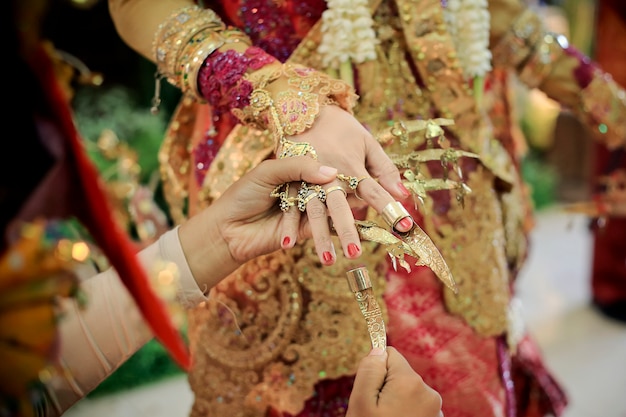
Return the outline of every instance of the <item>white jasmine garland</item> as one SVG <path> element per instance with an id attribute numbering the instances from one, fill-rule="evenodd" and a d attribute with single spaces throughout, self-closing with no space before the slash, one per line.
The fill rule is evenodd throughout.
<path id="1" fill-rule="evenodd" d="M 322 57 L 322 63 L 326 68 L 338 69 L 347 63 L 360 63 L 377 58 L 375 49 L 377 41 L 373 26 L 373 21 L 368 6 L 367 0 L 327 0 L 327 9 L 323 12 L 321 28 L 323 34 L 318 50 Z"/>
<path id="2" fill-rule="evenodd" d="M 447 0 L 447 6 L 444 10 L 444 18 L 454 43 L 460 65 L 466 77 L 471 79 L 482 78 L 491 70 L 491 53 L 489 45 L 490 17 L 487 0 Z"/>

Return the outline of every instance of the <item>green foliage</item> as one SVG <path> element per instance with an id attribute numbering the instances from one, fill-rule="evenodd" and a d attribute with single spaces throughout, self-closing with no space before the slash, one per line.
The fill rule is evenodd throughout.
<path id="1" fill-rule="evenodd" d="M 108 174 L 115 171 L 118 161 L 106 158 L 99 150 L 97 143 L 103 131 L 110 130 L 114 132 L 120 141 L 136 152 L 141 171 L 139 181 L 144 184 L 148 183 L 152 175 L 158 171 L 158 152 L 166 127 L 167 114 L 161 113 L 157 116 L 151 114 L 149 108 L 139 106 L 131 90 L 123 87 L 115 87 L 107 89 L 87 87 L 78 90 L 72 103 L 77 127 L 85 140 L 87 153 L 105 180 L 109 179 Z M 94 397 L 110 394 L 159 380 L 166 377 L 182 373 L 182 371 L 158 341 L 152 340 L 142 347 L 126 362 L 98 386 L 89 396 Z"/>
<path id="2" fill-rule="evenodd" d="M 145 345 L 94 390 L 88 396 L 92 398 L 114 393 L 149 383 L 158 381 L 170 376 L 182 374 L 183 370 L 173 361 L 160 343 L 153 339 Z"/>
<path id="3" fill-rule="evenodd" d="M 524 159 L 521 166 L 522 176 L 531 189 L 531 194 L 535 209 L 539 210 L 550 206 L 556 202 L 556 189 L 558 181 L 558 175 L 555 169 L 544 160 L 541 153 L 537 151 L 531 151 Z"/>
<path id="4" fill-rule="evenodd" d="M 97 147 L 97 141 L 104 130 L 111 130 L 116 134 L 120 141 L 124 142 L 137 153 L 141 174 L 140 179 L 142 183 L 147 183 L 152 173 L 158 171 L 158 151 L 165 132 L 166 122 L 165 117 L 151 114 L 149 108 L 138 106 L 135 98 L 129 90 L 123 87 L 113 87 L 106 90 L 91 87 L 87 87 L 77 90 L 74 100 L 73 105 L 77 127 L 86 141 L 86 148 L 89 155 L 101 172 L 106 172 L 113 167 L 116 162 L 107 159 L 99 151 Z"/>

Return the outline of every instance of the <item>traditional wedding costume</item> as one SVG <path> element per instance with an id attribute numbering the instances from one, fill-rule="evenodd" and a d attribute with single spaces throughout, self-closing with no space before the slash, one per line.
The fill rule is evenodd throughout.
<path id="1" fill-rule="evenodd" d="M 602 143 L 614 147 L 622 144 L 626 134 L 624 94 L 607 75 L 570 47 L 563 36 L 547 32 L 537 12 L 515 1 L 493 0 L 489 2 L 420 0 L 371 0 L 367 5 L 375 37 L 375 56 L 353 61 L 348 69 L 359 101 L 349 107 L 338 94 L 330 100 L 352 110 L 357 119 L 373 133 L 414 121 L 451 120 L 443 129 L 450 148 L 476 156 L 455 160 L 457 187 L 431 190 L 419 187 L 452 174 L 438 161 L 423 164 L 417 178 L 405 178 L 417 197 L 406 207 L 429 235 L 449 266 L 459 293 L 445 287 L 428 267 L 397 268 L 382 245 L 365 241 L 359 263 L 368 267 L 387 322 L 388 342 L 403 353 L 426 382 L 442 394 L 445 417 L 539 416 L 562 413 L 567 398 L 543 364 L 537 348 L 524 329 L 513 296 L 514 283 L 528 253 L 528 234 L 533 224 L 530 198 L 519 171 L 525 143 L 516 118 L 514 88 L 520 81 L 529 88 L 538 88 L 576 113 Z M 189 335 L 193 360 L 189 381 L 195 395 L 191 416 L 344 416 L 357 360 L 368 352 L 370 341 L 343 275 L 355 262 L 342 257 L 332 266 L 323 268 L 309 241 L 289 251 L 280 251 L 247 263 L 210 292 L 209 302 L 189 313 Z M 198 13 L 192 8 L 177 11 L 161 29 L 155 47 L 156 63 L 187 59 L 190 64 L 169 80 L 186 91 L 174 115 L 159 154 L 166 197 L 174 220 L 179 223 L 221 195 L 225 189 L 259 161 L 273 157 L 276 144 L 271 131 L 214 107 L 219 91 L 198 94 L 193 67 L 196 58 L 212 54 L 223 42 L 213 41 L 211 31 L 235 33 L 285 65 L 297 65 L 338 76 L 347 74 L 328 65 L 320 49 L 325 33 L 323 14 L 332 5 L 321 0 L 239 0 L 209 4 L 213 15 L 203 28 L 189 26 Z M 490 40 L 488 30 L 475 50 L 464 36 L 489 26 L 509 27 Z M 183 30 L 204 35 L 197 43 L 211 47 L 194 49 L 195 36 L 184 46 L 170 40 Z M 390 155 L 408 155 L 399 140 L 380 141 Z M 481 60 L 475 73 L 466 73 L 470 56 Z M 248 98 L 239 90 L 232 101 Z M 378 219 L 371 211 L 365 218 Z M 171 54 L 178 47 L 183 53 Z"/>

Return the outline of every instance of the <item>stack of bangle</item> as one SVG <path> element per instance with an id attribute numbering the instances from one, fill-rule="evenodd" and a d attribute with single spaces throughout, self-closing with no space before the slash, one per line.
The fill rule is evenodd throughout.
<path id="1" fill-rule="evenodd" d="M 525 83 L 528 87 L 533 88 L 539 87 L 544 80 L 552 72 L 554 62 L 563 54 L 563 49 L 567 47 L 567 39 L 562 35 L 557 35 L 549 33 L 545 33 L 533 48 L 531 54 L 525 62 L 519 74 L 520 80 Z"/>
<path id="2" fill-rule="evenodd" d="M 538 15 L 532 9 L 528 8 L 519 16 L 510 29 L 497 43 L 493 49 L 493 64 L 496 66 L 501 66 L 519 68 L 525 63 L 545 32 L 543 23 Z"/>
<path id="3" fill-rule="evenodd" d="M 219 16 L 210 9 L 204 9 L 197 6 L 188 6 L 175 12 L 159 26 L 155 34 L 153 44 L 153 55 L 156 61 L 158 72 L 168 80 L 172 85 L 176 86 L 186 93 L 202 98 L 197 84 L 198 74 L 206 58 L 219 48 L 228 43 L 244 42 L 247 46 L 251 44 L 249 38 L 239 30 L 228 29 Z"/>

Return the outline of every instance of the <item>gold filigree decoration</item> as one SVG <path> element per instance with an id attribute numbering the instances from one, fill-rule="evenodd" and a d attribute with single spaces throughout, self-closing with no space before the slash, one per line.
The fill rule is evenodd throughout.
<path id="1" fill-rule="evenodd" d="M 451 205 L 445 219 L 438 219 L 441 223 L 436 225 L 427 219 L 426 229 L 449 264 L 458 289 L 457 294 L 445 288 L 444 297 L 447 308 L 451 313 L 462 317 L 482 336 L 494 336 L 502 334 L 508 330 L 507 314 L 510 297 L 510 281 L 511 273 L 508 266 L 506 251 L 506 239 L 503 214 L 499 196 L 492 186 L 494 175 L 484 168 L 480 167 L 469 175 L 468 182 L 473 191 L 468 197 L 464 208 L 454 204 Z"/>
<path id="2" fill-rule="evenodd" d="M 356 101 L 356 96 L 352 87 L 343 81 L 333 79 L 324 73 L 294 64 L 284 64 L 276 67 L 272 66 L 246 75 L 246 79 L 256 87 L 250 95 L 250 105 L 241 109 L 233 108 L 232 113 L 244 124 L 262 130 L 267 129 L 273 134 L 277 149 L 280 143 L 284 141 L 286 136 L 298 135 L 311 127 L 319 114 L 321 106 L 329 104 L 336 104 L 351 113 Z"/>
<path id="3" fill-rule="evenodd" d="M 372 286 L 368 271 L 366 267 L 358 267 L 347 272 L 347 277 L 349 288 L 353 292 L 361 313 L 364 317 L 366 322 L 368 333 L 370 337 L 372 348 L 377 348 L 385 350 L 387 345 L 387 339 L 386 330 L 381 308 L 376 299 Z"/>
<path id="4" fill-rule="evenodd" d="M 281 121 L 285 121 L 284 126 L 285 134 L 292 136 L 299 134 L 310 128 L 313 124 L 319 112 L 320 103 L 318 94 L 309 92 L 296 91 L 292 90 L 288 90 L 277 93 L 276 102 L 276 106 L 279 112 Z"/>
<path id="5" fill-rule="evenodd" d="M 410 265 L 405 259 L 405 255 L 411 256 L 417 259 L 416 266 L 428 266 L 444 284 L 454 292 L 458 291 L 455 282 L 451 273 L 443 257 L 433 242 L 423 230 L 417 225 L 409 232 L 400 237 L 393 234 L 372 221 L 356 221 L 355 224 L 361 239 L 382 244 L 392 260 L 392 264 L 395 270 L 398 264 L 408 272 L 412 271 Z"/>
<path id="6" fill-rule="evenodd" d="M 289 140 L 284 139 L 280 144 L 281 148 L 277 158 L 282 159 L 290 157 L 303 156 L 309 155 L 315 160 L 317 160 L 317 154 L 315 149 L 310 143 L 306 142 L 296 142 Z"/>
<path id="7" fill-rule="evenodd" d="M 389 153 L 390 158 L 399 169 L 403 170 L 404 182 L 405 187 L 412 193 L 416 207 L 427 213 L 428 207 L 426 200 L 430 191 L 443 190 L 456 190 L 456 201 L 463 206 L 465 196 L 472 191 L 463 181 L 463 175 L 459 162 L 459 158 L 479 158 L 478 154 L 472 152 L 451 148 L 442 126 L 450 126 L 454 124 L 453 120 L 442 118 L 437 119 L 405 121 L 396 122 L 390 127 L 380 130 L 377 134 L 377 139 L 381 144 L 389 145 L 396 141 L 400 144 L 401 153 Z M 425 163 L 440 160 L 443 171 L 443 178 L 430 178 L 423 173 Z M 457 180 L 450 179 L 450 169 L 456 174 Z M 425 144 L 427 149 L 416 149 Z M 421 136 L 413 134 L 417 132 L 423 132 Z M 433 148 L 436 144 L 440 148 Z"/>

